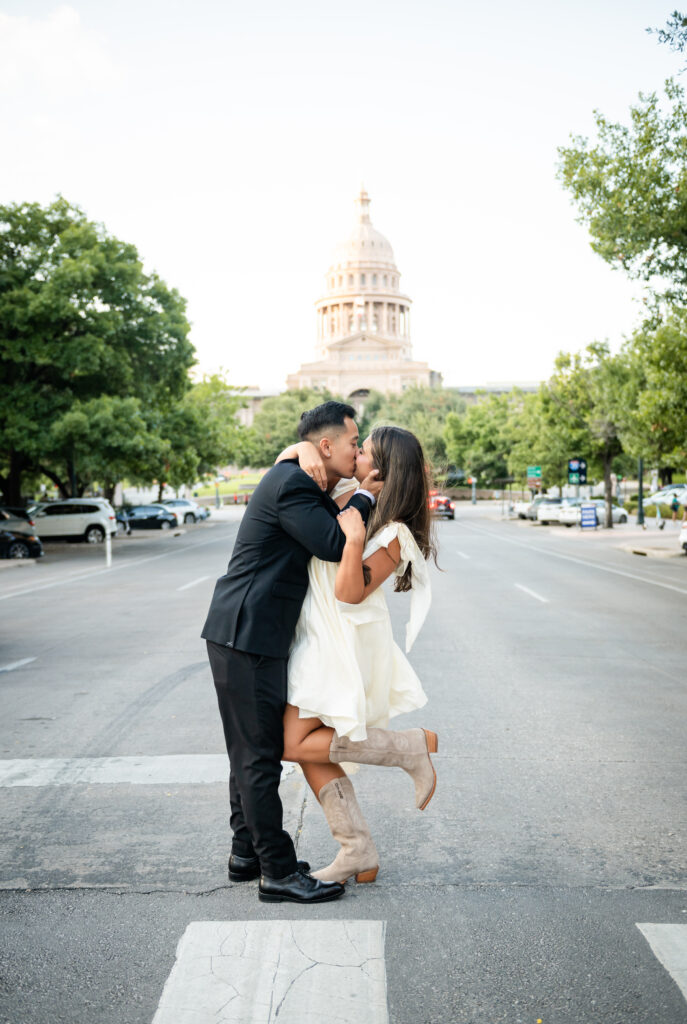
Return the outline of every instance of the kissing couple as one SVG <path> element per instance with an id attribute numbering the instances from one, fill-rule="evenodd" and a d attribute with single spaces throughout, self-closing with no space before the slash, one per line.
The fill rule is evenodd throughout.
<path id="1" fill-rule="evenodd" d="M 378 853 L 341 762 L 394 766 L 405 770 L 414 781 L 416 806 L 424 810 L 435 791 L 436 775 L 429 755 L 437 750 L 437 734 L 425 729 L 388 730 L 389 717 L 424 706 L 427 699 L 417 675 L 393 640 L 390 618 L 381 584 L 393 574 L 396 591 L 412 591 L 405 651 L 410 650 L 429 609 L 431 594 L 426 560 L 437 555 L 431 537 L 427 473 L 421 445 L 413 433 L 395 426 L 376 427 L 360 448 L 353 407 L 330 400 L 302 414 L 297 431 L 302 441 L 285 450 L 255 490 L 243 516 L 226 574 L 217 581 L 204 630 L 230 764 L 230 823 L 233 835 L 228 878 L 237 882 L 260 877 L 259 900 L 316 904 L 342 896 L 346 879 L 373 882 L 379 869 Z M 332 864 L 311 874 L 309 863 L 297 860 L 293 842 L 282 826 L 283 809 L 278 791 L 282 759 L 299 763 L 341 848 Z"/>

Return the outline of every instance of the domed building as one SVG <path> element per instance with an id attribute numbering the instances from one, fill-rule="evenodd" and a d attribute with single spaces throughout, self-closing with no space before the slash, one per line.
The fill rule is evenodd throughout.
<path id="1" fill-rule="evenodd" d="M 370 200 L 364 188 L 356 200 L 357 214 L 353 231 L 349 238 L 336 248 L 331 266 L 327 272 L 324 295 L 316 303 L 317 327 L 316 361 L 305 364 L 287 379 L 287 388 L 321 387 L 349 398 L 363 397 L 371 388 L 386 393 L 398 393 L 412 386 L 441 386 L 441 375 L 430 369 L 427 363 L 413 361 L 410 337 L 410 298 L 400 290 L 400 276 L 389 241 L 372 225 L 369 213 Z"/>

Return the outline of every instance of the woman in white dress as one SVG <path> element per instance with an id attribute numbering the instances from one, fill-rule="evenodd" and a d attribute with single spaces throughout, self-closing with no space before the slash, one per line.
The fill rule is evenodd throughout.
<path id="1" fill-rule="evenodd" d="M 396 591 L 412 590 L 410 619 L 406 631 L 406 651 L 410 650 L 429 609 L 431 594 L 426 560 L 435 554 L 428 503 L 428 483 L 423 452 L 417 437 L 400 427 L 376 427 L 357 456 L 356 478 L 362 479 L 375 467 L 384 485 L 366 528 L 355 507 L 340 513 L 339 521 L 347 540 L 339 565 L 312 558 L 309 567 L 309 584 L 288 662 L 288 702 L 284 720 L 284 759 L 298 762 L 322 806 L 334 837 L 342 846 L 333 863 L 313 874 L 318 878 L 343 882 L 354 875 L 359 882 L 374 881 L 379 867 L 377 851 L 341 761 L 403 767 L 415 781 L 416 805 L 424 810 L 434 793 L 437 779 L 429 754 L 437 750 L 437 735 L 425 729 L 387 730 L 390 717 L 424 706 L 427 699 L 417 675 L 393 639 L 389 614 L 381 584 L 394 574 Z M 303 468 L 316 465 L 320 453 L 306 442 L 283 454 L 292 457 L 296 449 Z M 358 483 L 342 480 L 331 494 L 342 508 Z"/>

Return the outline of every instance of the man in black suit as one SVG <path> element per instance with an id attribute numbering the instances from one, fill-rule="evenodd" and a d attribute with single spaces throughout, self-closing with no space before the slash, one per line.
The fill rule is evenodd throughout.
<path id="1" fill-rule="evenodd" d="M 339 509 L 329 496 L 299 466 L 297 460 L 284 460 L 270 469 L 258 485 L 244 514 L 226 574 L 218 580 L 202 635 L 206 639 L 230 763 L 230 797 L 233 840 L 228 872 L 232 881 L 260 876 L 259 899 L 266 901 L 313 903 L 336 898 L 345 890 L 337 883 L 323 883 L 313 878 L 296 858 L 292 840 L 282 826 L 282 807 L 278 791 L 283 751 L 283 717 L 287 696 L 287 657 L 308 584 L 308 563 L 311 556 L 335 562 L 340 560 L 346 540 L 336 521 Z M 354 408 L 331 400 L 302 415 L 298 435 L 318 446 L 326 468 L 328 490 L 341 478 L 353 475 L 359 443 Z M 358 509 L 365 522 L 380 487 L 372 473 L 348 503 Z"/>

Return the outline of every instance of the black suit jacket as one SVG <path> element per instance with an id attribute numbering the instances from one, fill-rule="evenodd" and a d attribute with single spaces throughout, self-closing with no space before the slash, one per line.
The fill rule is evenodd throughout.
<path id="1" fill-rule="evenodd" d="M 311 556 L 334 562 L 340 561 L 346 539 L 335 518 L 341 510 L 292 459 L 278 463 L 267 472 L 251 497 L 240 526 L 227 571 L 217 582 L 202 637 L 219 644 L 249 653 L 274 657 L 287 657 L 308 584 L 308 563 Z M 357 508 L 366 522 L 369 515 L 370 501 L 364 495 L 355 495 L 348 504 Z"/>

